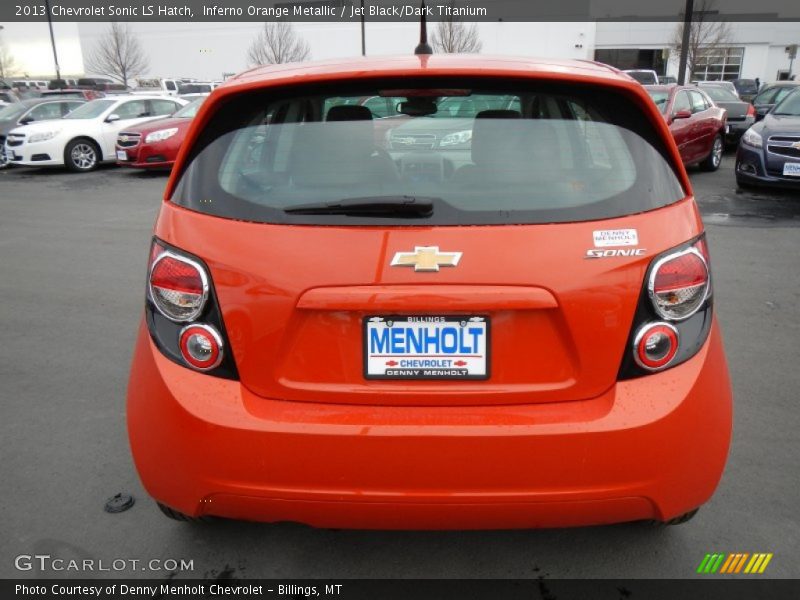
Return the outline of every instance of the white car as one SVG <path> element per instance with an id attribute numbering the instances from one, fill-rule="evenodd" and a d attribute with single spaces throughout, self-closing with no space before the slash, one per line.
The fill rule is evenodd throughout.
<path id="1" fill-rule="evenodd" d="M 29 166 L 64 166 L 73 171 L 89 171 L 95 169 L 101 161 L 116 161 L 115 146 L 117 135 L 121 130 L 153 119 L 170 115 L 187 103 L 182 99 L 159 96 L 138 96 L 126 95 L 97 99 L 86 103 L 61 119 L 22 126 L 11 130 L 6 137 L 6 155 L 11 164 Z"/>

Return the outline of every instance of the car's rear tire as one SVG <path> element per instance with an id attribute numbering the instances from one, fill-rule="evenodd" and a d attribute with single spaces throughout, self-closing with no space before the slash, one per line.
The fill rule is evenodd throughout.
<path id="1" fill-rule="evenodd" d="M 209 518 L 203 517 L 192 517 L 169 507 L 157 501 L 157 506 L 164 515 L 173 520 L 182 522 L 195 523 L 200 523 L 207 522 Z"/>
<path id="2" fill-rule="evenodd" d="M 77 138 L 70 141 L 66 146 L 64 153 L 64 163 L 68 170 L 75 172 L 88 172 L 94 170 L 99 164 L 101 160 L 101 152 L 97 145 L 91 140 L 84 138 Z"/>
<path id="3" fill-rule="evenodd" d="M 712 142 L 711 149 L 709 155 L 700 163 L 700 167 L 702 170 L 712 172 L 718 170 L 721 163 L 724 150 L 724 142 L 721 135 L 717 134 Z"/>

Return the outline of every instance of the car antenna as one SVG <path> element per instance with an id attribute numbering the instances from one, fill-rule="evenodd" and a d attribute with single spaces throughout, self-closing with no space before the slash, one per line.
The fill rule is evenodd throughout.
<path id="1" fill-rule="evenodd" d="M 433 55 L 433 49 L 429 44 L 427 38 L 427 28 L 426 13 L 425 0 L 422 0 L 421 5 L 420 35 L 420 42 L 415 49 L 415 55 Z"/>

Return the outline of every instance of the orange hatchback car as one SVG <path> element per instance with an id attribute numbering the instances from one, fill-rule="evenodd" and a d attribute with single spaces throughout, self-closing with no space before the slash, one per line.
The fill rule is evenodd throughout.
<path id="1" fill-rule="evenodd" d="M 725 356 L 714 312 L 708 249 L 689 180 L 663 118 L 640 85 L 612 68 L 592 62 L 414 55 L 257 68 L 234 78 L 213 92 L 192 124 L 167 186 L 150 251 L 145 311 L 135 350 L 128 392 L 128 424 L 133 456 L 145 488 L 168 516 L 182 520 L 211 516 L 353 528 L 522 528 L 636 521 L 685 522 L 713 494 L 723 471 L 730 443 L 732 402 Z"/>

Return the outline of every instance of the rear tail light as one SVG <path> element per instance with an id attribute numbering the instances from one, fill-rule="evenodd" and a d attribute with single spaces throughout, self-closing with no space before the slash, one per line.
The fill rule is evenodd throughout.
<path id="1" fill-rule="evenodd" d="M 186 322 L 194 320 L 202 313 L 208 294 L 208 278 L 203 267 L 193 260 L 169 251 L 165 249 L 155 257 L 150 270 L 149 283 L 150 294 L 157 309 L 166 317 L 179 322 Z"/>
<path id="2" fill-rule="evenodd" d="M 679 343 L 679 333 L 675 327 L 665 322 L 651 323 L 641 327 L 635 338 L 634 347 L 634 359 L 639 366 L 650 371 L 658 370 L 667 367 L 677 354 Z"/>
<path id="3" fill-rule="evenodd" d="M 223 355 L 223 343 L 220 335 L 214 328 L 203 324 L 194 324 L 184 327 L 179 336 L 179 346 L 184 360 L 194 367 L 200 370 L 210 370 L 220 365 Z"/>
<path id="4" fill-rule="evenodd" d="M 145 308 L 145 318 L 151 338 L 162 354 L 178 364 L 219 377 L 237 380 L 238 374 L 212 281 L 208 268 L 201 259 L 155 239 L 151 248 L 148 269 L 148 290 Z"/>
<path id="5" fill-rule="evenodd" d="M 702 348 L 708 336 L 712 321 L 712 288 L 709 265 L 709 255 L 704 235 L 655 257 L 650 265 L 638 303 L 629 338 L 629 351 L 624 354 L 618 379 L 627 379 L 641 376 L 673 367 L 691 358 Z"/>
<path id="6" fill-rule="evenodd" d="M 705 300 L 709 289 L 709 272 L 706 259 L 699 248 L 692 246 L 685 250 L 664 256 L 656 261 L 650 273 L 648 289 L 655 311 L 662 319 L 679 320 L 687 319 L 698 310 Z"/>
<path id="7" fill-rule="evenodd" d="M 756 111 L 753 105 L 749 103 L 747 110 L 747 116 L 750 117 L 756 117 Z"/>

